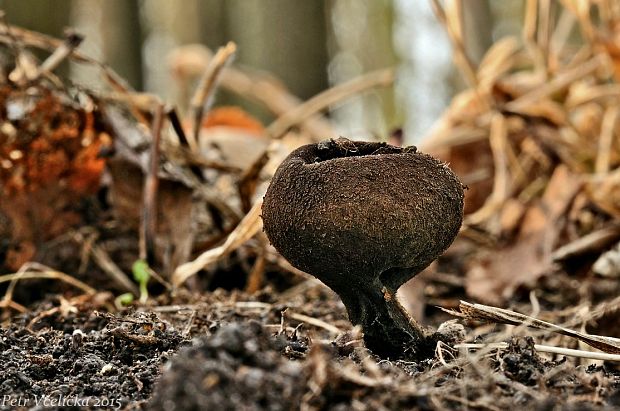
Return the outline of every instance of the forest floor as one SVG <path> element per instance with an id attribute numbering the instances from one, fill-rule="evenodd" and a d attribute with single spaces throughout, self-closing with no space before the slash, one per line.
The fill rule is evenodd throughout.
<path id="1" fill-rule="evenodd" d="M 483 355 L 461 353 L 446 347 L 441 355 L 423 362 L 390 361 L 375 356 L 364 348 L 359 331 L 351 328 L 343 306 L 335 294 L 316 282 L 309 281 L 284 297 L 268 288 L 252 295 L 220 289 L 197 297 L 184 293 L 175 297 L 163 296 L 145 306 L 109 313 L 110 294 L 104 292 L 89 296 L 64 297 L 60 294 L 51 294 L 24 313 L 14 317 L 0 329 L 0 343 L 2 410 L 27 409 L 42 404 L 48 409 L 66 409 L 76 405 L 83 409 L 143 409 L 152 410 L 229 409 L 484 409 L 499 410 L 511 407 L 550 410 L 620 409 L 620 370 L 608 364 L 580 364 L 561 356 L 553 360 L 539 355 L 534 348 L 534 338 L 525 336 L 509 338 L 508 348 L 492 350 Z"/>
<path id="2" fill-rule="evenodd" d="M 272 110 L 276 120 L 267 127 L 237 107 L 178 114 L 154 96 L 132 92 L 110 68 L 75 51 L 80 39 L 70 33 L 63 41 L 0 22 L 1 81 L 0 90 L 0 303 L 0 409 L 124 409 L 128 410 L 261 409 L 277 410 L 508 409 L 559 410 L 620 409 L 620 151 L 617 122 L 617 87 L 620 76 L 617 49 L 597 40 L 620 37 L 592 35 L 583 41 L 596 42 L 570 55 L 550 55 L 541 35 L 524 45 L 509 37 L 492 46 L 476 71 L 461 58 L 463 72 L 472 72 L 476 83 L 456 97 L 422 150 L 445 160 L 467 186 L 464 224 L 457 238 L 444 255 L 400 290 L 401 302 L 423 325 L 435 328 L 455 318 L 466 328 L 465 345 L 438 344 L 433 358 L 413 362 L 378 357 L 364 347 L 361 329 L 352 327 L 341 300 L 322 283 L 286 263 L 268 243 L 259 220 L 262 195 L 277 164 L 293 146 L 323 140 L 331 125 L 319 112 L 360 91 L 391 84 L 395 77 L 391 69 L 369 73 L 301 103 L 280 84 L 227 64 L 236 50 L 232 42 L 213 55 L 185 50 L 184 62 L 209 55 L 196 97 L 203 109 L 218 87 L 227 88 Z M 65 57 L 97 68 L 113 92 L 99 93 L 66 83 L 50 72 Z M 547 34 L 552 23 L 538 12 L 537 2 L 528 2 L 528 22 L 537 22 Z M 43 49 L 50 55 L 43 67 L 27 50 Z M 456 14 L 438 10 L 439 19 L 447 26 Z M 620 26 L 587 24 L 589 31 Z M 569 44 L 552 51 L 574 52 Z M 390 136 L 398 144 L 400 132 Z"/>

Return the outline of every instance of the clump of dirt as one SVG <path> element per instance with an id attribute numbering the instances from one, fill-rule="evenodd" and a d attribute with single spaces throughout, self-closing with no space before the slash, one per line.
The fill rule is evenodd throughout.
<path id="1" fill-rule="evenodd" d="M 507 351 L 502 359 L 502 363 L 504 372 L 508 377 L 525 385 L 530 386 L 535 385 L 545 368 L 542 360 L 538 355 L 534 347 L 535 343 L 532 337 L 513 337 L 510 342 Z"/>
<path id="2" fill-rule="evenodd" d="M 193 409 L 248 410 L 282 410 L 293 409 L 295 405 L 300 403 L 306 387 L 306 373 L 301 363 L 287 360 L 281 353 L 286 345 L 282 340 L 273 338 L 256 322 L 226 324 L 210 337 L 202 337 L 194 341 L 193 346 L 182 349 L 169 365 L 159 380 L 147 409 L 172 411 Z"/>

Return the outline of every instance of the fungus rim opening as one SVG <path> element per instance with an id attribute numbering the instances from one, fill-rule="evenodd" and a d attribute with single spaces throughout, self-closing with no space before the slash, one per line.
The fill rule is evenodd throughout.
<path id="1" fill-rule="evenodd" d="M 343 139 L 328 139 L 317 144 L 312 152 L 310 156 L 302 156 L 305 165 L 310 166 L 319 163 L 323 163 L 350 157 L 368 157 L 386 155 L 400 155 L 413 153 L 417 153 L 417 147 L 414 146 L 402 147 L 390 145 L 385 142 L 373 142 L 355 141 Z"/>

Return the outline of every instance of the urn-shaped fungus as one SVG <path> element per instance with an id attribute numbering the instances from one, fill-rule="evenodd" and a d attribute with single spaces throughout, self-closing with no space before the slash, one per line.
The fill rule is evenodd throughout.
<path id="1" fill-rule="evenodd" d="M 273 245 L 292 265 L 315 276 L 338 294 L 346 307 L 351 322 L 362 326 L 367 347 L 379 355 L 394 358 L 421 358 L 432 355 L 438 336 L 424 331 L 406 312 L 396 299 L 396 291 L 401 285 L 424 269 L 450 245 L 459 231 L 463 214 L 463 186 L 453 172 L 443 163 L 428 155 L 416 152 L 415 148 L 402 148 L 381 143 L 352 141 L 341 138 L 300 147 L 291 153 L 278 168 L 264 198 L 262 214 L 265 232 Z"/>

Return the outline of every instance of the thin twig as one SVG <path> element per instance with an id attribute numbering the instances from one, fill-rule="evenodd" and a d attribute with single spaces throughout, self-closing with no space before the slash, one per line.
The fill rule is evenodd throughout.
<path id="1" fill-rule="evenodd" d="M 189 318 L 181 334 L 185 339 L 188 336 L 190 332 L 196 317 L 196 310 L 192 310 Z"/>
<path id="2" fill-rule="evenodd" d="M 155 94 L 143 92 L 130 92 L 132 93 L 124 92 L 114 91 L 105 93 L 107 92 L 98 93 L 97 96 L 98 100 L 113 102 L 118 102 L 130 105 L 133 109 L 147 112 L 150 111 L 159 104 L 162 104 L 162 100 Z"/>
<path id="3" fill-rule="evenodd" d="M 174 107 L 166 107 L 165 111 L 167 115 L 171 125 L 177 136 L 181 145 L 186 147 L 190 146 L 184 129 L 179 117 L 178 113 Z"/>
<path id="4" fill-rule="evenodd" d="M 319 319 L 302 314 L 296 313 L 292 313 L 288 311 L 285 314 L 286 317 L 312 325 L 326 330 L 330 332 L 335 335 L 341 334 L 343 332 L 339 328 Z"/>
<path id="5" fill-rule="evenodd" d="M 382 69 L 364 74 L 348 82 L 333 87 L 315 96 L 281 116 L 268 126 L 266 132 L 271 138 L 276 139 L 282 138 L 290 128 L 300 123 L 314 114 L 344 99 L 372 88 L 379 87 L 386 87 L 392 84 L 395 78 L 394 69 Z"/>
<path id="6" fill-rule="evenodd" d="M 191 101 L 191 106 L 193 114 L 193 128 L 192 132 L 193 140 L 189 140 L 190 146 L 193 150 L 197 149 L 200 130 L 203 116 L 208 111 L 208 107 L 210 100 L 216 89 L 224 68 L 232 59 L 236 51 L 236 44 L 233 42 L 229 42 L 224 46 L 219 49 L 207 67 Z"/>
<path id="7" fill-rule="evenodd" d="M 461 300 L 458 312 L 443 309 L 445 312 L 458 317 L 491 322 L 521 326 L 525 326 L 559 334 L 574 338 L 602 351 L 613 354 L 620 354 L 620 339 L 611 337 L 588 334 L 570 329 L 513 311 L 496 307 L 480 304 L 472 304 Z"/>
<path id="8" fill-rule="evenodd" d="M 142 217 L 140 234 L 140 258 L 146 261 L 151 267 L 154 263 L 155 257 L 155 240 L 157 228 L 157 204 L 159 181 L 158 174 L 160 158 L 160 140 L 163 123 L 164 109 L 163 103 L 156 106 L 152 128 L 152 140 L 148 173 L 145 179 L 144 188 Z"/>
<path id="9" fill-rule="evenodd" d="M 96 244 L 93 244 L 90 251 L 94 261 L 114 282 L 125 290 L 134 294 L 135 295 L 139 295 L 139 290 L 137 286 L 116 264 L 110 257 L 108 253 L 100 246 Z"/>
<path id="10" fill-rule="evenodd" d="M 67 58 L 83 41 L 84 37 L 71 30 L 67 30 L 65 34 L 65 39 L 61 45 L 40 65 L 36 78 L 40 76 L 44 73 L 51 72 Z"/>
<path id="11" fill-rule="evenodd" d="M 611 159 L 613 142 L 616 135 L 616 127 L 619 111 L 618 105 L 614 105 L 607 108 L 602 119 L 600 138 L 598 144 L 598 150 L 595 165 L 595 169 L 596 173 L 607 173 L 610 169 Z"/>
<path id="12" fill-rule="evenodd" d="M 265 246 L 261 244 L 261 246 L 258 251 L 258 254 L 250 272 L 248 274 L 245 289 L 245 293 L 252 294 L 258 291 L 262 287 L 265 270 L 266 263 L 265 250 Z"/>
<path id="13" fill-rule="evenodd" d="M 45 271 L 26 271 L 19 273 L 8 274 L 0 276 L 0 283 L 11 281 L 15 279 L 21 280 L 32 279 L 53 279 L 62 281 L 80 289 L 87 294 L 92 295 L 96 293 L 95 289 L 67 274 L 53 270 L 47 270 Z"/>
<path id="14" fill-rule="evenodd" d="M 26 263 L 17 271 L 17 275 L 10 283 L 1 302 L 2 306 L 10 306 L 12 301 L 13 297 L 14 290 L 19 280 L 24 273 L 33 267 L 33 263 Z"/>
<path id="15" fill-rule="evenodd" d="M 555 250 L 551 255 L 551 259 L 555 262 L 563 261 L 571 258 L 591 252 L 594 252 L 602 250 L 614 243 L 620 238 L 620 224 L 610 224 L 610 225 L 589 233 Z"/>
<path id="16" fill-rule="evenodd" d="M 543 55 L 549 57 L 549 45 L 552 28 L 551 4 L 550 0 L 538 0 L 539 11 L 537 41 L 539 47 Z M 547 68 L 548 66 L 548 60 L 547 62 Z"/>
<path id="17" fill-rule="evenodd" d="M 17 40 L 25 45 L 53 52 L 58 48 L 62 47 L 63 41 L 40 33 L 15 26 L 7 24 L 0 26 L 0 43 L 13 44 Z M 109 66 L 83 54 L 74 49 L 69 55 L 72 60 L 97 66 L 104 74 L 106 79 L 115 90 L 122 92 L 127 92 L 132 91 L 131 86 Z"/>

